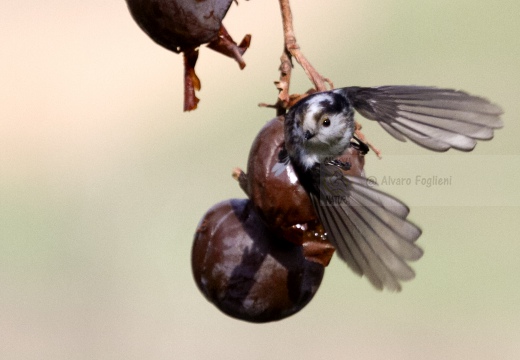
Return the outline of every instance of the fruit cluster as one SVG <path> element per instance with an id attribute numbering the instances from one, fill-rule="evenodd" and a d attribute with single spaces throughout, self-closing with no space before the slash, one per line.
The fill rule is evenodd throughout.
<path id="1" fill-rule="evenodd" d="M 239 319 L 254 322 L 264 322 L 282 319 L 299 311 L 312 299 L 320 284 L 326 267 L 335 251 L 333 246 L 327 241 L 325 232 L 312 206 L 308 195 L 299 182 L 292 166 L 288 164 L 282 171 L 272 171 L 279 161 L 284 144 L 284 119 L 282 115 L 270 121 L 260 132 L 252 145 L 249 156 L 247 174 L 239 170 L 235 175 L 249 199 L 235 199 L 224 201 L 214 206 L 205 214 L 196 231 L 192 252 L 192 268 L 195 281 L 206 298 L 226 314 Z M 247 34 L 239 45 L 235 43 L 222 24 L 233 0 L 126 0 L 132 16 L 141 29 L 157 43 L 171 51 L 184 54 L 184 111 L 196 109 L 198 101 L 195 91 L 200 89 L 200 82 L 194 70 L 200 45 L 205 44 L 210 48 L 236 60 L 242 70 L 245 65 L 242 56 L 250 44 L 251 36 Z M 346 174 L 358 176 L 362 174 L 364 163 L 364 151 L 353 145 L 340 159 L 352 165 Z"/>
<path id="2" fill-rule="evenodd" d="M 192 253 L 192 267 L 195 280 L 199 288 L 209 301 L 226 314 L 236 318 L 252 322 L 263 322 L 279 320 L 298 312 L 313 298 L 321 282 L 324 272 L 334 252 L 334 248 L 326 239 L 326 235 L 310 202 L 309 197 L 297 179 L 291 164 L 287 165 L 281 173 L 272 170 L 279 161 L 279 156 L 284 144 L 283 117 L 277 117 L 266 124 L 253 142 L 248 159 L 247 173 L 237 172 L 237 178 L 248 199 L 231 199 L 213 206 L 200 221 L 195 236 Z M 359 176 L 363 172 L 364 152 L 354 145 L 339 159 L 352 165 L 346 174 Z"/>

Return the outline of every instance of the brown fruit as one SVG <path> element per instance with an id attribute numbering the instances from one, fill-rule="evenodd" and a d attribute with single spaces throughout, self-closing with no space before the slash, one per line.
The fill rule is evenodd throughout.
<path id="1" fill-rule="evenodd" d="M 141 29 L 160 45 L 170 50 L 178 53 L 188 48 L 193 48 L 213 40 L 217 37 L 223 19 L 233 0 L 207 0 L 203 1 L 191 0 L 126 0 L 130 11 L 134 19 Z"/>
<path id="2" fill-rule="evenodd" d="M 200 83 L 194 69 L 198 56 L 198 46 L 207 43 L 210 48 L 227 56 L 234 58 L 239 64 L 241 69 L 245 67 L 242 56 L 249 46 L 251 35 L 246 35 L 240 44 L 236 44 L 223 26 L 222 21 L 233 0 L 126 0 L 130 13 L 139 26 L 153 41 L 166 48 L 177 53 L 184 52 L 185 78 L 185 91 L 184 110 L 187 111 L 195 109 L 199 100 L 195 95 L 195 90 L 200 90 Z"/>
<path id="3" fill-rule="evenodd" d="M 206 298 L 225 313 L 235 318 L 251 322 L 265 322 L 279 320 L 298 312 L 312 299 L 320 284 L 324 273 L 324 267 L 316 262 L 308 261 L 304 255 L 304 248 L 278 238 L 264 223 L 254 209 L 250 200 L 244 199 L 234 199 L 222 202 L 214 206 L 205 214 L 196 231 L 192 252 L 192 270 L 197 285 Z"/>
<path id="4" fill-rule="evenodd" d="M 283 115 L 271 120 L 262 128 L 252 144 L 249 156 L 247 169 L 248 187 L 248 195 L 263 218 L 271 228 L 288 228 L 294 225 L 314 222 L 318 220 L 307 193 L 301 185 L 291 164 L 286 167 L 278 176 L 272 170 L 279 160 L 279 154 L 284 145 Z"/>

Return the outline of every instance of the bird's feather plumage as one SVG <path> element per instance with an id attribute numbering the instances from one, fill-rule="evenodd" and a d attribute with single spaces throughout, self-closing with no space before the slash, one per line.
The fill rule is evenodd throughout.
<path id="1" fill-rule="evenodd" d="M 348 87 L 311 95 L 294 105 L 288 112 L 285 122 L 285 143 L 288 154 L 302 184 L 306 188 L 317 214 L 326 230 L 328 238 L 336 248 L 339 255 L 355 273 L 366 276 L 377 289 L 401 290 L 400 282 L 414 277 L 414 272 L 407 262 L 417 260 L 422 256 L 423 252 L 415 243 L 422 231 L 407 219 L 409 208 L 401 201 L 370 186 L 366 178 L 345 176 L 332 159 L 341 155 L 348 143 L 337 141 L 342 137 L 351 137 L 354 124 L 352 108 L 368 119 L 377 121 L 390 135 L 401 141 L 410 140 L 433 151 L 445 151 L 451 148 L 470 152 L 475 146 L 477 140 L 488 140 L 492 138 L 494 130 L 502 127 L 501 108 L 483 98 L 470 95 L 462 91 L 414 86 L 385 86 L 376 88 Z M 326 128 L 312 119 L 322 119 L 325 113 L 329 121 Z M 341 147 L 327 146 L 332 140 Z M 305 130 L 312 131 L 312 136 L 305 136 Z M 342 128 L 349 131 L 344 132 L 330 130 Z"/>
<path id="2" fill-rule="evenodd" d="M 422 231 L 406 219 L 409 209 L 402 202 L 367 185 L 367 180 L 363 178 L 346 176 L 336 167 L 332 165 L 322 164 L 313 169 L 313 190 L 309 192 L 312 203 L 327 232 L 327 237 L 337 249 L 339 255 L 349 266 L 357 274 L 366 276 L 377 289 L 387 288 L 393 291 L 401 290 L 400 281 L 412 279 L 415 275 L 412 269 L 406 262 L 417 260 L 421 257 L 423 252 L 415 243 Z"/>
<path id="3" fill-rule="evenodd" d="M 493 131 L 503 126 L 501 119 L 502 109 L 498 106 L 481 97 L 473 96 L 461 91 L 430 87 L 408 86 L 385 86 L 372 88 L 362 87 L 350 87 L 333 90 L 345 95 L 360 114 L 370 120 L 375 120 L 391 135 L 402 142 L 407 138 L 420 145 L 434 151 L 445 151 L 452 148 L 464 151 L 470 151 L 476 146 L 476 140 L 490 140 L 493 136 Z"/>

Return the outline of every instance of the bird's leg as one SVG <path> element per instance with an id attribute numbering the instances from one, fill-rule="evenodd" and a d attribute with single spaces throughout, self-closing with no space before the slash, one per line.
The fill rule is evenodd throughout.
<path id="1" fill-rule="evenodd" d="M 334 159 L 330 161 L 329 160 L 328 164 L 333 165 L 340 168 L 341 170 L 348 171 L 351 167 L 352 166 L 350 162 L 344 162 L 338 159 Z"/>
<path id="2" fill-rule="evenodd" d="M 373 150 L 377 157 L 381 159 L 382 158 L 381 154 L 383 153 L 371 143 L 361 131 L 362 127 L 361 124 L 356 121 L 355 122 L 355 130 L 354 135 L 356 139 Z"/>

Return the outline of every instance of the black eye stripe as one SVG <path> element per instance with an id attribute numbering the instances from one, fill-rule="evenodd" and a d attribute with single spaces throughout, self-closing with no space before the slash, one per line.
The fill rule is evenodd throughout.
<path id="1" fill-rule="evenodd" d="M 302 105 L 297 107 L 294 106 L 290 109 L 296 109 L 295 112 L 295 116 L 296 120 L 295 125 L 301 128 L 305 113 L 307 113 L 309 106 L 308 104 L 304 103 Z"/>

